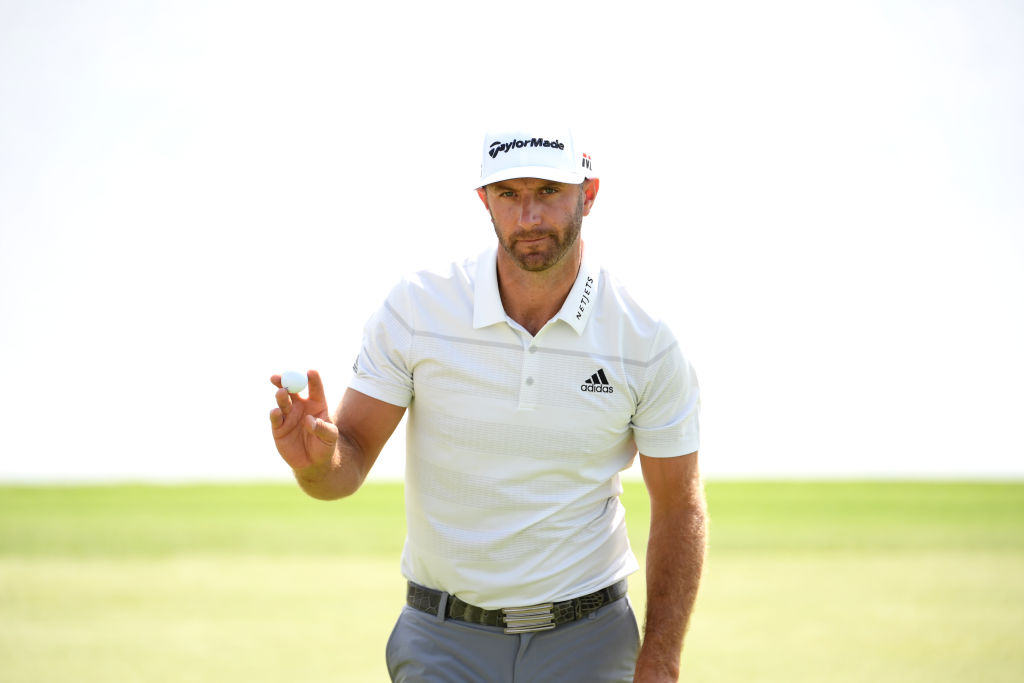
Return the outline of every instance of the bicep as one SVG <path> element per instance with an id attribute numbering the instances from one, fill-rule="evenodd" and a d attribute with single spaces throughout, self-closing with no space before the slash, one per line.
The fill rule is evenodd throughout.
<path id="1" fill-rule="evenodd" d="M 698 507 L 703 508 L 703 488 L 698 465 L 698 453 L 695 451 L 685 455 L 659 458 L 640 455 L 641 469 L 650 500 L 652 511 L 678 509 Z"/>

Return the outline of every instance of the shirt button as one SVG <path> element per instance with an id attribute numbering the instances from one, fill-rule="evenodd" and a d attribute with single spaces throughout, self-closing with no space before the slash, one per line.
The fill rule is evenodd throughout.
<path id="1" fill-rule="evenodd" d="M 531 353 L 532 354 L 537 352 L 537 348 L 533 346 L 529 347 L 529 353 Z"/>
<path id="2" fill-rule="evenodd" d="M 526 385 L 528 386 L 532 386 L 534 382 L 534 380 L 532 377 L 528 377 L 525 381 Z"/>

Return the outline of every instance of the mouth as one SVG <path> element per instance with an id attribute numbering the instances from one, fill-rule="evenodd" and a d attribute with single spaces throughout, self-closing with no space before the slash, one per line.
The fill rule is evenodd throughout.
<path id="1" fill-rule="evenodd" d="M 515 240 L 518 243 L 523 244 L 528 246 L 538 244 L 549 238 L 550 234 L 542 234 L 538 235 L 527 235 L 520 237 Z"/>

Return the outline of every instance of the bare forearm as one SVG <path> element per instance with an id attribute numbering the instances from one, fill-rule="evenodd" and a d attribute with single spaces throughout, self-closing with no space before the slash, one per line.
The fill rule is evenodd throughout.
<path id="1" fill-rule="evenodd" d="M 674 681 L 678 679 L 683 640 L 698 591 L 706 547 L 707 525 L 703 495 L 681 511 L 669 513 L 653 510 L 646 561 L 647 599 L 644 641 L 638 658 L 636 681 Z"/>
<path id="2" fill-rule="evenodd" d="M 334 500 L 351 495 L 360 487 L 365 479 L 368 468 L 363 465 L 364 459 L 358 445 L 341 435 L 331 459 L 321 464 L 293 470 L 296 479 L 301 489 L 311 497 L 321 500 Z"/>

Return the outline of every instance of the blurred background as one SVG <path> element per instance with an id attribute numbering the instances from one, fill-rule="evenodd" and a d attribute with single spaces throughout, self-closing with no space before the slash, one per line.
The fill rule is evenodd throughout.
<path id="1" fill-rule="evenodd" d="M 583 230 L 588 248 L 673 327 L 704 388 L 702 464 L 708 478 L 835 477 L 1018 479 L 1024 476 L 1024 357 L 1024 8 L 1017 2 L 799 2 L 516 4 L 458 3 L 64 2 L 0 3 L 0 374 L 0 480 L 9 482 L 291 480 L 270 441 L 271 373 L 317 367 L 333 404 L 346 386 L 364 322 L 403 272 L 474 255 L 494 240 L 486 214 L 473 193 L 484 127 L 526 115 L 572 122 L 585 135 L 602 179 L 601 195 Z M 399 432 L 372 477 L 401 477 L 404 443 Z"/>

